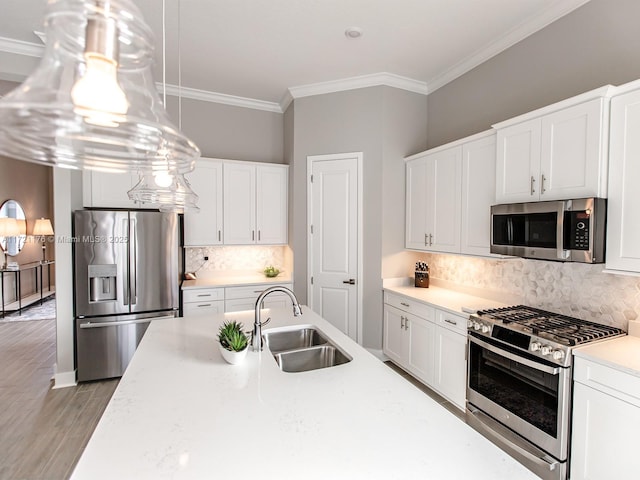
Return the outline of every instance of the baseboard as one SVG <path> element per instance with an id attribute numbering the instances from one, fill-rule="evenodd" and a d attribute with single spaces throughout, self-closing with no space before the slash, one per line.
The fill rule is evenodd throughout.
<path id="1" fill-rule="evenodd" d="M 366 348 L 367 351 L 383 362 L 389 360 L 387 356 L 385 355 L 381 349 L 378 349 Z"/>
<path id="2" fill-rule="evenodd" d="M 75 370 L 68 372 L 59 372 L 54 375 L 54 386 L 51 388 L 54 389 L 65 388 L 75 386 L 77 385 L 76 378 L 76 374 Z"/>

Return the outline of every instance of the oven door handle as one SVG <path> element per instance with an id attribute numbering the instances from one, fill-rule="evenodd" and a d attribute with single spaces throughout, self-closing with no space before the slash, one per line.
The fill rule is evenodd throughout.
<path id="1" fill-rule="evenodd" d="M 469 341 L 475 343 L 485 349 L 519 363 L 540 371 L 553 375 L 557 375 L 561 368 L 547 366 L 513 354 L 509 352 L 494 346 L 473 336 L 469 336 Z"/>

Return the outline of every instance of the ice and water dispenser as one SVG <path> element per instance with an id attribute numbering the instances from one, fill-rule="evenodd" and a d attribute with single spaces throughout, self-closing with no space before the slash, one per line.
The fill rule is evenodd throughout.
<path id="1" fill-rule="evenodd" d="M 89 301 L 92 302 L 116 301 L 116 281 L 117 271 L 116 264 L 111 264 L 107 265 L 88 265 L 89 287 Z"/>

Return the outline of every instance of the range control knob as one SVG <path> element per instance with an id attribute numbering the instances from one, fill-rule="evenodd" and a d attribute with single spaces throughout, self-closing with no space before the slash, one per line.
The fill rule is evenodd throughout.
<path id="1" fill-rule="evenodd" d="M 549 355 L 552 351 L 552 347 L 548 345 L 545 345 L 541 347 L 540 351 L 543 356 Z"/>
<path id="2" fill-rule="evenodd" d="M 474 323 L 473 321 L 469 319 L 467 323 L 467 327 L 470 329 L 473 328 Z"/>
<path id="3" fill-rule="evenodd" d="M 482 333 L 488 333 L 490 331 L 490 327 L 488 325 L 484 324 L 483 324 L 481 328 Z"/>
<path id="4" fill-rule="evenodd" d="M 555 350 L 552 355 L 553 359 L 558 361 L 563 359 L 565 356 L 565 355 L 564 351 L 560 350 Z"/>
<path id="5" fill-rule="evenodd" d="M 532 342 L 530 346 L 530 350 L 533 352 L 540 350 L 541 346 L 542 345 L 538 342 Z"/>
<path id="6" fill-rule="evenodd" d="M 473 326 L 474 330 L 480 330 L 481 326 L 482 325 L 478 322 L 474 322 L 474 325 Z"/>

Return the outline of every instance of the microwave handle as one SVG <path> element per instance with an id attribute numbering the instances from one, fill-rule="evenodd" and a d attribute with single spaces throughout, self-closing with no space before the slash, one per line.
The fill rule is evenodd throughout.
<path id="1" fill-rule="evenodd" d="M 557 201 L 557 227 L 556 232 L 557 254 L 557 258 L 560 260 L 564 260 L 568 259 L 570 255 L 569 251 L 564 249 L 564 222 L 565 212 L 571 209 L 572 204 L 571 200 L 566 201 Z"/>

